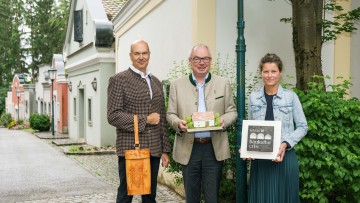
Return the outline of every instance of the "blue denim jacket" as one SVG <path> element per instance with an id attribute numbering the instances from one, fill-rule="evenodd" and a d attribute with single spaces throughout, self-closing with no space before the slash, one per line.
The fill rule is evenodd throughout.
<path id="1" fill-rule="evenodd" d="M 274 120 L 282 121 L 281 136 L 281 142 L 285 141 L 289 143 L 292 149 L 306 134 L 308 129 L 307 122 L 300 102 L 298 97 L 293 91 L 283 88 L 279 85 L 277 94 L 273 97 L 273 106 Z M 264 120 L 265 118 L 267 104 L 266 103 L 264 91 L 264 87 L 259 90 L 252 92 L 249 97 L 248 120 Z"/>

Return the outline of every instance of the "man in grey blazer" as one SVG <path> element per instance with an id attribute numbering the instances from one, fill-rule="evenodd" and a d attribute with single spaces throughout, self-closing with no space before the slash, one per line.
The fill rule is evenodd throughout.
<path id="1" fill-rule="evenodd" d="M 150 51 L 147 42 L 139 40 L 131 44 L 130 57 L 132 64 L 127 70 L 116 74 L 109 79 L 107 110 L 107 118 L 109 123 L 116 127 L 117 138 L 116 139 L 116 151 L 118 158 L 120 184 L 118 189 L 117 200 L 118 203 L 132 203 L 132 196 L 127 195 L 127 190 L 125 158 L 125 150 L 134 149 L 134 129 L 133 118 L 134 114 L 138 115 L 139 121 L 138 125 L 140 145 L 141 148 L 149 148 L 151 156 L 150 158 L 151 176 L 151 194 L 142 196 L 142 203 L 156 202 L 156 195 L 157 179 L 160 161 L 162 158 L 162 166 L 167 167 L 169 161 L 168 154 L 171 149 L 169 140 L 168 127 L 166 119 L 164 96 L 161 82 L 156 77 L 152 75 L 147 67 L 150 59 Z"/>
<path id="2" fill-rule="evenodd" d="M 200 195 L 202 190 L 206 203 L 218 203 L 218 194 L 222 172 L 223 161 L 230 157 L 230 153 L 228 137 L 225 129 L 233 123 L 234 123 L 237 117 L 237 113 L 232 94 L 230 84 L 228 80 L 209 73 L 212 58 L 209 49 L 206 45 L 200 44 L 193 47 L 189 58 L 189 62 L 192 69 L 192 74 L 171 82 L 170 88 L 169 101 L 167 116 L 167 120 L 171 127 L 177 132 L 175 139 L 173 151 L 173 156 L 174 160 L 182 165 L 182 169 L 186 198 L 187 203 L 200 202 Z M 187 132 L 185 117 L 191 116 L 193 112 L 205 112 L 212 111 L 220 114 L 222 123 L 223 131 L 210 131 L 191 133 Z"/>

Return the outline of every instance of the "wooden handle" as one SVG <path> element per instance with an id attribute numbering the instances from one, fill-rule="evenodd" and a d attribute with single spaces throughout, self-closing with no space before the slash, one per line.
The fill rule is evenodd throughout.
<path id="1" fill-rule="evenodd" d="M 138 127 L 138 116 L 136 115 L 134 115 L 134 128 L 135 144 L 135 148 L 139 148 L 139 142 Z"/>

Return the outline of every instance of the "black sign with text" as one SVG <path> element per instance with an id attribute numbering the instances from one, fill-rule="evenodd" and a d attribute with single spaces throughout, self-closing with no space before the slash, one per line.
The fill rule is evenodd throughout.
<path id="1" fill-rule="evenodd" d="M 257 126 L 249 125 L 248 128 L 248 137 L 247 150 L 250 151 L 269 152 L 273 152 L 274 134 L 274 126 Z"/>

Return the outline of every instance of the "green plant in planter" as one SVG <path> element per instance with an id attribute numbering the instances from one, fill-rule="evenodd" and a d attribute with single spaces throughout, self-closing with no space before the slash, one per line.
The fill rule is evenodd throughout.
<path id="1" fill-rule="evenodd" d="M 69 151 L 72 152 L 77 152 L 82 151 L 82 149 L 81 151 L 79 146 L 71 146 L 70 148 L 69 146 Z"/>
<path id="2" fill-rule="evenodd" d="M 301 101 L 307 120 L 309 128 L 307 135 L 302 140 L 295 148 L 299 157 L 301 190 L 300 195 L 303 202 L 359 202 L 360 198 L 360 101 L 356 98 L 346 99 L 345 97 L 351 84 L 350 82 L 345 80 L 342 84 L 333 85 L 329 85 L 327 89 L 332 89 L 325 92 L 323 84 L 312 82 L 308 84 L 308 91 L 295 90 Z"/>

